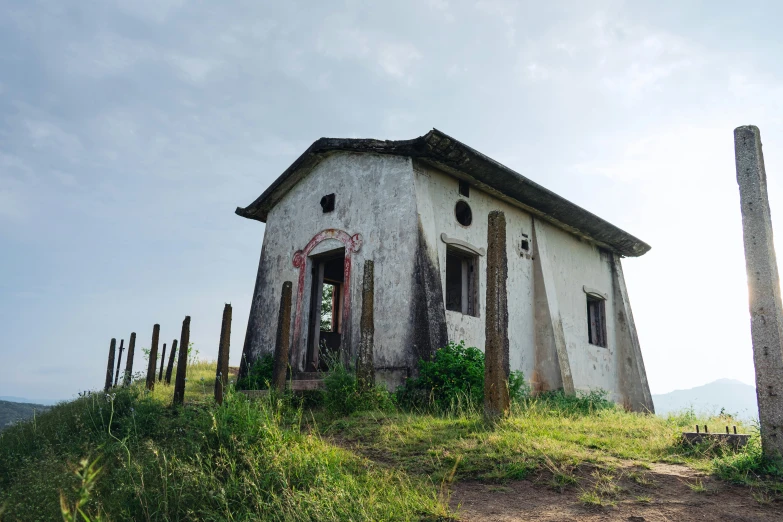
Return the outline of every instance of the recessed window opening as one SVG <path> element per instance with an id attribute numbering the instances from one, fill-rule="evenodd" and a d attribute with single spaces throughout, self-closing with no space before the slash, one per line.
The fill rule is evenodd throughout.
<path id="1" fill-rule="evenodd" d="M 591 295 L 587 295 L 587 310 L 588 332 L 589 343 L 601 347 L 607 347 L 606 321 L 605 314 L 605 300 Z"/>
<path id="2" fill-rule="evenodd" d="M 334 193 L 323 196 L 320 201 L 320 204 L 324 213 L 328 213 L 333 211 L 335 206 L 335 194 Z"/>
<path id="3" fill-rule="evenodd" d="M 522 235 L 522 239 L 520 244 L 520 248 L 524 251 L 529 251 L 530 247 L 530 241 L 528 235 L 523 233 Z"/>
<path id="4" fill-rule="evenodd" d="M 467 315 L 478 316 L 477 288 L 478 284 L 478 257 L 467 252 L 454 248 L 447 248 L 446 261 L 446 309 Z"/>
<path id="5" fill-rule="evenodd" d="M 459 200 L 455 207 L 455 215 L 458 222 L 462 225 L 468 227 L 472 222 L 472 212 L 470 206 L 464 201 Z"/>
<path id="6" fill-rule="evenodd" d="M 463 181 L 459 181 L 459 194 L 465 197 L 469 197 L 470 195 L 470 186 L 467 182 Z"/>

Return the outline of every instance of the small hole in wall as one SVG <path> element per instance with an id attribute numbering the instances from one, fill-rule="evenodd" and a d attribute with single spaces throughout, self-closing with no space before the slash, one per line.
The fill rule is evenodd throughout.
<path id="1" fill-rule="evenodd" d="M 455 215 L 457 220 L 461 225 L 465 226 L 469 226 L 472 222 L 472 212 L 469 205 L 464 201 L 458 201 L 455 207 Z"/>
<path id="2" fill-rule="evenodd" d="M 523 239 L 521 242 L 521 249 L 525 251 L 528 251 L 529 249 L 529 240 L 527 239 Z"/>
<path id="3" fill-rule="evenodd" d="M 459 194 L 465 197 L 469 197 L 470 195 L 470 186 L 467 182 L 463 181 L 459 181 Z"/>
<path id="4" fill-rule="evenodd" d="M 334 211 L 335 201 L 335 194 L 333 193 L 323 196 L 320 201 L 320 204 L 323 210 L 323 213 L 328 213 Z"/>

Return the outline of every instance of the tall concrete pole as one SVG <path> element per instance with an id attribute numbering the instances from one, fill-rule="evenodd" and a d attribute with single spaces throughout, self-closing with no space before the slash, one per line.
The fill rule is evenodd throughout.
<path id="1" fill-rule="evenodd" d="M 484 405 L 484 420 L 492 421 L 507 414 L 510 408 L 510 401 L 508 385 L 509 369 L 508 307 L 507 300 L 507 281 L 508 269 L 505 214 L 500 211 L 491 211 L 488 218 L 486 269 L 485 354 Z"/>
<path id="2" fill-rule="evenodd" d="M 747 276 L 749 291 L 749 306 L 756 378 L 756 386 L 763 454 L 771 460 L 783 460 L 783 316 L 778 269 L 773 241 L 773 232 L 767 191 L 766 176 L 759 130 L 756 126 L 741 126 L 734 130 L 737 181 L 739 185 Z"/>
<path id="3" fill-rule="evenodd" d="M 292 282 L 284 281 L 282 288 L 281 297 L 279 309 L 274 356 L 274 361 L 272 383 L 272 388 L 282 393 L 285 389 L 286 377 L 289 361 L 290 339 L 290 329 L 292 298 Z"/>
<path id="4" fill-rule="evenodd" d="M 177 370 L 175 382 L 173 401 L 174 405 L 183 405 L 185 392 L 187 363 L 190 331 L 190 324 L 191 320 L 190 316 L 186 316 L 183 321 L 180 339 Z"/>
<path id="5" fill-rule="evenodd" d="M 151 391 L 154 389 L 156 369 L 160 326 L 159 324 L 154 324 L 150 350 L 149 354 L 148 369 L 146 381 L 146 389 Z"/>
<path id="6" fill-rule="evenodd" d="M 130 336 L 128 351 L 126 358 L 126 365 L 124 373 L 123 386 L 130 386 L 132 379 L 132 374 L 135 351 L 135 347 L 136 333 L 132 332 Z"/>
<path id="7" fill-rule="evenodd" d="M 104 391 L 107 392 L 111 389 L 113 380 L 113 373 L 115 356 L 116 344 L 116 339 L 112 337 L 110 344 L 109 352 L 108 357 L 108 364 L 106 373 L 106 377 Z"/>
<path id="8" fill-rule="evenodd" d="M 362 306 L 360 324 L 360 340 L 358 352 L 356 373 L 359 390 L 364 391 L 371 389 L 375 384 L 374 361 L 374 261 L 366 260 L 364 266 L 362 297 Z"/>
<path id="9" fill-rule="evenodd" d="M 169 358 L 165 375 L 165 385 L 171 385 L 171 379 L 173 371 L 173 367 L 175 356 L 177 351 L 178 339 L 174 339 L 172 344 Z"/>
<path id="10" fill-rule="evenodd" d="M 113 386 L 115 387 L 118 385 L 118 381 L 121 362 L 124 349 L 124 339 L 122 339 L 120 344 L 119 351 L 117 358 L 115 375 L 114 378 L 114 382 Z"/>
<path id="11" fill-rule="evenodd" d="M 226 385 L 228 384 L 228 362 L 230 346 L 231 325 L 232 317 L 232 308 L 230 304 L 225 304 L 223 313 L 216 370 L 216 376 L 214 392 L 215 399 L 218 404 L 222 404 Z"/>

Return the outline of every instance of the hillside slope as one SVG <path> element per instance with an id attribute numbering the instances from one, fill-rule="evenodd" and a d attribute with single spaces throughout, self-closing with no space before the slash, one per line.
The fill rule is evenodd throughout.
<path id="1" fill-rule="evenodd" d="M 17 422 L 28 419 L 35 414 L 39 414 L 49 409 L 49 407 L 37 404 L 22 403 L 0 400 L 0 431 L 9 426 Z"/>

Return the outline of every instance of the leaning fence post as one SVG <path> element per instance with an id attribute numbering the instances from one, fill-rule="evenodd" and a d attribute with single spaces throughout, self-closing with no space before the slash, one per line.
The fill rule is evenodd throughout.
<path id="1" fill-rule="evenodd" d="M 124 339 L 122 339 L 120 345 L 119 350 L 119 354 L 117 358 L 115 375 L 114 376 L 114 382 L 113 386 L 115 387 L 118 385 L 118 381 L 119 373 L 124 347 Z"/>
<path id="2" fill-rule="evenodd" d="M 151 391 L 154 389 L 156 369 L 158 346 L 160 326 L 159 324 L 154 324 L 149 357 L 146 384 L 146 389 Z"/>
<path id="3" fill-rule="evenodd" d="M 173 401 L 174 405 L 183 405 L 184 399 L 186 377 L 187 365 L 187 355 L 189 342 L 190 324 L 191 318 L 187 315 L 183 321 L 180 340 L 178 359 L 177 372 L 175 382 Z"/>
<path id="4" fill-rule="evenodd" d="M 225 304 L 223 313 L 216 371 L 216 376 L 214 392 L 216 402 L 222 405 L 225 387 L 228 383 L 228 364 L 230 345 L 230 340 L 232 313 L 232 308 L 230 304 Z"/>
<path id="5" fill-rule="evenodd" d="M 364 266 L 362 294 L 362 306 L 360 324 L 360 342 L 359 346 L 356 371 L 357 375 L 357 383 L 360 391 L 365 391 L 373 388 L 375 378 L 374 369 L 374 262 L 366 259 Z"/>
<path id="6" fill-rule="evenodd" d="M 289 360 L 290 338 L 291 303 L 292 295 L 292 282 L 286 280 L 282 286 L 282 290 L 279 308 L 274 357 L 273 377 L 272 388 L 282 393 L 285 389 L 286 377 Z"/>
<path id="7" fill-rule="evenodd" d="M 173 371 L 173 367 L 175 356 L 175 354 L 177 351 L 178 340 L 174 339 L 172 345 L 166 371 L 165 379 L 165 383 L 170 386 L 171 382 L 171 379 Z"/>
<path id="8" fill-rule="evenodd" d="M 159 371 L 157 380 L 160 382 L 162 380 L 165 363 L 166 349 L 166 343 L 163 343 L 162 348 L 162 352 Z"/>
<path id="9" fill-rule="evenodd" d="M 133 363 L 135 352 L 135 347 L 136 333 L 132 332 L 130 337 L 128 351 L 126 358 L 126 365 L 125 369 L 124 376 L 123 386 L 129 386 L 131 382 L 132 376 Z"/>
<path id="10" fill-rule="evenodd" d="M 115 353 L 116 343 L 116 339 L 112 337 L 110 344 L 109 352 L 108 357 L 108 363 L 107 367 L 104 391 L 108 392 L 112 386 L 112 381 L 114 366 Z"/>

